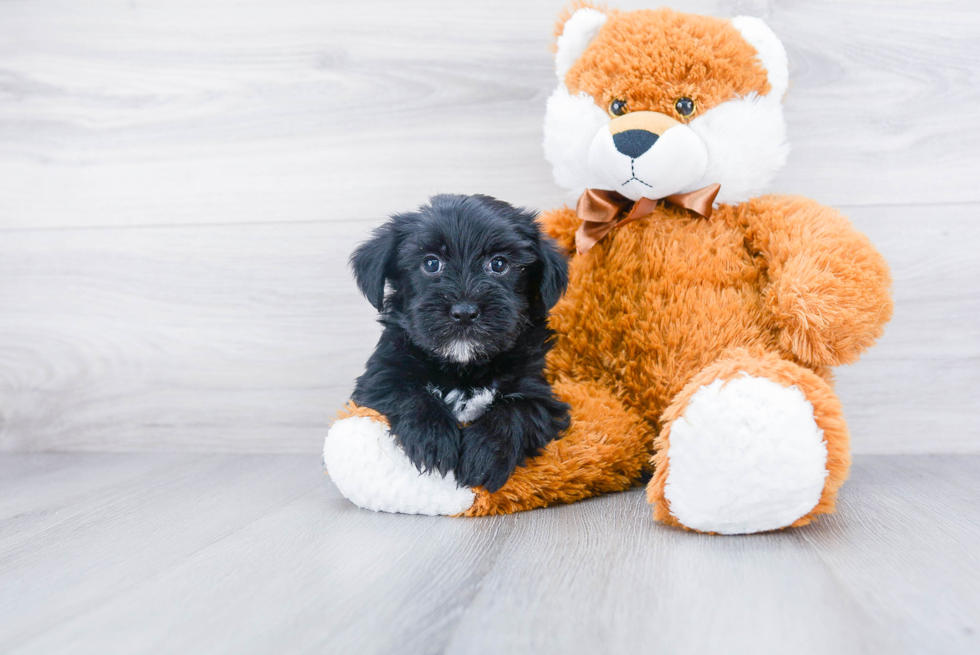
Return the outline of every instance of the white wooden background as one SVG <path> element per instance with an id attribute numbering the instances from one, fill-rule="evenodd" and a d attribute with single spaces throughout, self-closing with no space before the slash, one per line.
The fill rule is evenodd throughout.
<path id="1" fill-rule="evenodd" d="M 335 409 L 345 400 L 378 334 L 371 307 L 359 297 L 345 267 L 349 251 L 383 217 L 438 192 L 483 192 L 542 209 L 568 201 L 552 180 L 540 148 L 543 103 L 555 84 L 548 47 L 561 0 L 261 2 L 7 0 L 0 2 L 0 450 L 160 450 L 316 452 Z M 980 452 L 980 6 L 972 0 L 862 3 L 846 0 L 794 2 L 676 1 L 676 8 L 722 16 L 750 13 L 765 18 L 788 46 L 793 84 L 785 103 L 794 153 L 772 188 L 807 195 L 845 211 L 890 260 L 895 278 L 896 315 L 885 337 L 861 362 L 838 373 L 856 452 Z M 633 8 L 652 4 L 623 0 L 615 6 Z"/>

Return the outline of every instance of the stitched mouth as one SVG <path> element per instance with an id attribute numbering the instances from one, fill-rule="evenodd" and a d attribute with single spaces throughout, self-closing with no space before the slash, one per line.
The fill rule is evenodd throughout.
<path id="1" fill-rule="evenodd" d="M 631 177 L 619 185 L 622 187 L 624 187 L 634 180 L 650 188 L 653 188 L 653 186 L 640 179 L 635 176 L 634 163 L 635 165 L 635 158 L 631 158 Z"/>

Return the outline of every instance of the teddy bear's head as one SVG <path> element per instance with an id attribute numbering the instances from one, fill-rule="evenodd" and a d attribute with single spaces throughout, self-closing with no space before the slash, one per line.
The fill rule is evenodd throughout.
<path id="1" fill-rule="evenodd" d="M 781 42 L 762 20 L 743 16 L 728 20 L 682 13 L 667 9 L 621 12 L 583 6 L 559 21 L 555 60 L 559 86 L 548 100 L 544 131 L 544 149 L 558 183 L 578 193 L 587 188 L 613 190 L 632 200 L 657 199 L 721 184 L 716 202 L 734 204 L 761 193 L 785 161 L 788 151 L 781 101 L 788 85 L 787 57 Z"/>

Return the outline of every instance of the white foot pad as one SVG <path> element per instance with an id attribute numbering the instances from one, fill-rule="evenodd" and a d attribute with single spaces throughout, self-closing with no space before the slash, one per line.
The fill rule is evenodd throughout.
<path id="1" fill-rule="evenodd" d="M 384 424 L 365 417 L 352 417 L 335 421 L 325 440 L 323 457 L 328 474 L 344 496 L 360 507 L 377 511 L 412 514 L 439 515 L 451 515 L 466 511 L 473 503 L 476 494 L 470 489 L 457 487 L 454 475 L 450 473 L 443 477 L 438 474 L 420 474 L 391 435 Z"/>
<path id="2" fill-rule="evenodd" d="M 754 533 L 788 526 L 811 511 L 820 499 L 826 476 L 827 450 L 822 431 L 815 422 L 812 405 L 797 387 L 785 387 L 771 380 L 745 375 L 724 383 L 720 379 L 700 388 L 693 396 L 683 415 L 670 427 L 669 468 L 665 491 L 671 514 L 687 527 L 702 531 L 729 534 Z"/>

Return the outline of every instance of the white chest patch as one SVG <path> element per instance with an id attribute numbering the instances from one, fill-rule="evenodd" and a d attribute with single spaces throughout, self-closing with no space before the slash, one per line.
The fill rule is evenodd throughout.
<path id="1" fill-rule="evenodd" d="M 482 416 L 498 395 L 497 390 L 492 388 L 470 389 L 453 389 L 445 393 L 437 387 L 430 385 L 429 391 L 448 405 L 452 410 L 457 420 L 461 423 L 469 423 Z"/>

